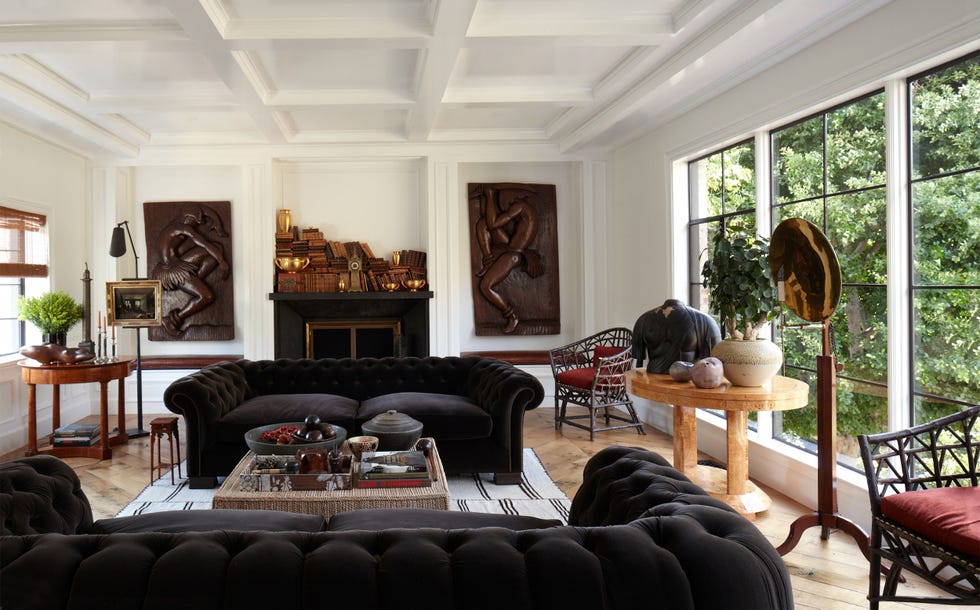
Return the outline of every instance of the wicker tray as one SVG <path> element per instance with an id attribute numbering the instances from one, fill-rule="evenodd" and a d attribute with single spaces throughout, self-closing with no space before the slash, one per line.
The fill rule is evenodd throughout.
<path id="1" fill-rule="evenodd" d="M 280 510 L 297 513 L 322 515 L 328 517 L 344 511 L 373 508 L 423 508 L 449 510 L 449 494 L 444 470 L 437 449 L 433 443 L 433 467 L 434 479 L 431 486 L 422 487 L 372 488 L 355 488 L 330 490 L 254 491 L 241 491 L 240 486 L 241 476 L 254 460 L 254 453 L 248 452 L 222 484 L 213 498 L 212 508 Z"/>

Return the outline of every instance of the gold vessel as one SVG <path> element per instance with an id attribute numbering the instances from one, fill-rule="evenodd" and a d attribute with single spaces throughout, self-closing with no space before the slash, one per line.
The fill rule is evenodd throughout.
<path id="1" fill-rule="evenodd" d="M 275 257 L 275 263 L 278 268 L 284 272 L 293 273 L 300 271 L 307 267 L 310 261 L 309 257 Z"/>
<path id="2" fill-rule="evenodd" d="M 414 292 L 422 288 L 426 285 L 426 279 L 405 279 L 402 283 L 406 288 L 413 292 Z"/>
<path id="3" fill-rule="evenodd" d="M 291 210 L 286 208 L 282 208 L 277 211 L 277 228 L 280 233 L 284 233 L 290 231 L 292 225 Z"/>
<path id="4" fill-rule="evenodd" d="M 397 282 L 386 282 L 381 285 L 383 289 L 389 292 L 393 292 L 398 290 L 400 286 Z"/>

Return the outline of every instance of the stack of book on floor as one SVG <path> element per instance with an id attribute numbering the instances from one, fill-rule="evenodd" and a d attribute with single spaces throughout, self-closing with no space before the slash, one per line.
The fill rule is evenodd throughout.
<path id="1" fill-rule="evenodd" d="M 364 452 L 357 466 L 357 488 L 422 487 L 433 485 L 429 467 L 429 462 L 422 451 L 410 450 L 412 451 L 396 451 Z"/>
<path id="2" fill-rule="evenodd" d="M 100 424 L 86 424 L 76 423 L 59 427 L 54 431 L 53 438 L 53 445 L 62 447 L 69 446 L 88 446 L 97 444 L 100 439 Z"/>

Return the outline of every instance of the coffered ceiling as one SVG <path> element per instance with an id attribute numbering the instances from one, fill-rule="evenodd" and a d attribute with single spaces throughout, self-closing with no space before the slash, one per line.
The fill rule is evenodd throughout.
<path id="1" fill-rule="evenodd" d="M 88 153 L 136 158 L 151 147 L 332 145 L 354 143 L 529 142 L 553 144 L 560 151 L 609 146 L 629 140 L 779 61 L 884 4 L 885 0 L 258 0 L 3 0 L 0 4 L 0 118 Z"/>

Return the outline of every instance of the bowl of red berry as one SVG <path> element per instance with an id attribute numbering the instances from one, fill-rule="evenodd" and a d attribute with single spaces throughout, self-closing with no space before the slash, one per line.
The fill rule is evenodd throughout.
<path id="1" fill-rule="evenodd" d="M 289 422 L 262 426 L 251 429 L 245 435 L 245 440 L 248 447 L 258 455 L 293 455 L 300 449 L 321 449 L 327 451 L 339 446 L 345 439 L 347 434 L 345 429 L 339 426 L 320 422 L 316 416 L 309 416 L 305 422 Z"/>

